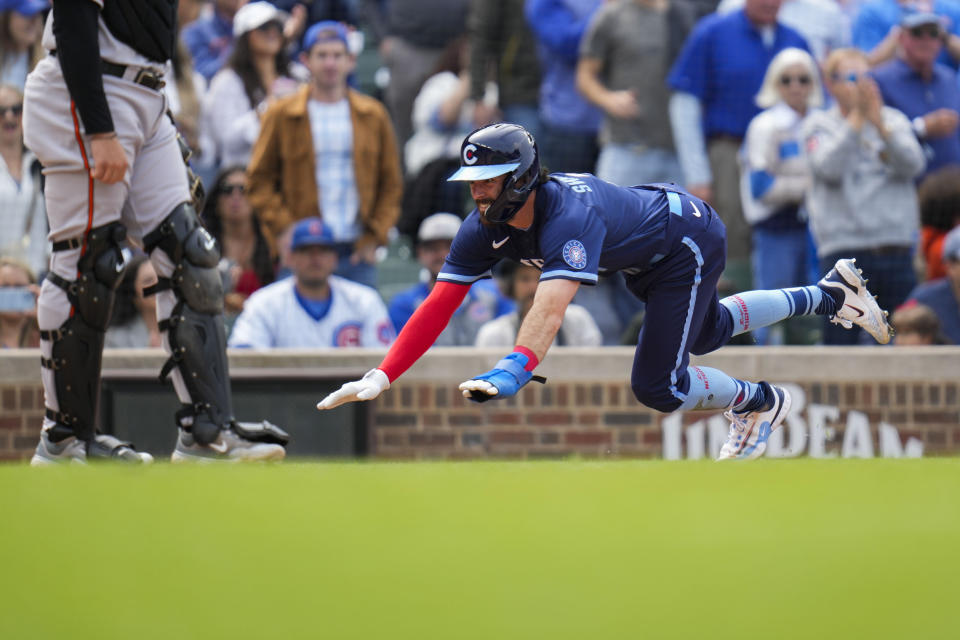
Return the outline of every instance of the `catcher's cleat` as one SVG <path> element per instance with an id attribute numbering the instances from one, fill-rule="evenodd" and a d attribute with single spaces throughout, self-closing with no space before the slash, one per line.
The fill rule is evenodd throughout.
<path id="1" fill-rule="evenodd" d="M 106 434 L 96 434 L 93 441 L 87 444 L 72 435 L 57 442 L 50 440 L 50 431 L 44 430 L 31 461 L 31 466 L 42 466 L 67 462 L 83 464 L 89 461 L 106 460 L 142 464 L 151 464 L 155 460 L 150 453 L 136 451 L 131 444 Z"/>
<path id="2" fill-rule="evenodd" d="M 189 431 L 181 428 L 175 449 L 171 457 L 173 463 L 227 461 L 232 462 L 247 461 L 280 460 L 285 457 L 285 447 L 275 442 L 256 442 L 245 438 L 238 434 L 234 426 L 220 430 L 216 440 L 208 444 L 199 444 Z"/>
<path id="3" fill-rule="evenodd" d="M 86 464 L 86 450 L 85 443 L 74 436 L 70 436 L 57 442 L 50 441 L 48 430 L 43 430 L 34 454 L 30 462 L 30 466 L 45 466 L 69 462 L 81 464 Z"/>
<path id="4" fill-rule="evenodd" d="M 765 382 L 759 383 L 767 386 L 768 406 L 757 410 L 744 413 L 728 411 L 723 414 L 732 422 L 727 439 L 723 445 L 717 460 L 738 459 L 752 459 L 761 456 L 765 451 L 770 434 L 779 427 L 789 412 L 791 405 L 791 395 L 784 389 Z"/>
<path id="5" fill-rule="evenodd" d="M 893 335 L 893 330 L 887 321 L 888 312 L 880 309 L 875 298 L 866 287 L 867 282 L 862 276 L 862 271 L 855 266 L 855 259 L 839 259 L 831 271 L 818 282 L 818 286 L 835 299 L 837 312 L 829 319 L 834 323 L 849 329 L 856 325 L 860 326 L 882 345 L 888 343 Z"/>
<path id="6" fill-rule="evenodd" d="M 96 434 L 93 441 L 87 445 L 87 455 L 89 460 L 99 459 L 148 464 L 155 460 L 150 453 L 136 451 L 131 443 L 119 440 L 113 436 L 104 434 Z"/>

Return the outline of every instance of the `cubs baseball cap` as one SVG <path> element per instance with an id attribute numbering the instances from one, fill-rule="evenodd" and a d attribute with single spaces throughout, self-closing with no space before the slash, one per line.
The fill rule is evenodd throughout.
<path id="1" fill-rule="evenodd" d="M 317 42 L 325 42 L 333 40 L 340 40 L 350 51 L 349 34 L 349 30 L 343 23 L 330 20 L 317 22 L 306 31 L 303 41 L 303 51 L 308 52 Z"/>
<path id="2" fill-rule="evenodd" d="M 239 9 L 233 18 L 233 37 L 239 37 L 245 34 L 271 22 L 276 22 L 282 25 L 288 15 L 269 2 L 263 1 L 247 3 Z"/>
<path id="3" fill-rule="evenodd" d="M 51 5 L 50 0 L 4 0 L 0 5 L 0 10 L 5 11 L 14 11 L 25 16 L 33 16 L 50 8 Z"/>
<path id="4" fill-rule="evenodd" d="M 909 29 L 925 25 L 933 24 L 943 28 L 944 18 L 935 13 L 923 11 L 907 11 L 903 16 L 900 23 L 902 27 Z"/>
<path id="5" fill-rule="evenodd" d="M 318 216 L 304 219 L 297 223 L 294 229 L 291 241 L 291 250 L 296 250 L 304 247 L 317 246 L 324 246 L 331 247 L 336 244 L 332 231 Z"/>
<path id="6" fill-rule="evenodd" d="M 461 219 L 454 214 L 441 212 L 430 215 L 421 222 L 418 232 L 417 238 L 418 242 L 427 242 L 435 240 L 452 240 L 456 235 L 461 225 Z"/>
<path id="7" fill-rule="evenodd" d="M 946 236 L 944 241 L 942 258 L 944 262 L 949 261 L 960 261 L 960 226 L 955 226 Z"/>

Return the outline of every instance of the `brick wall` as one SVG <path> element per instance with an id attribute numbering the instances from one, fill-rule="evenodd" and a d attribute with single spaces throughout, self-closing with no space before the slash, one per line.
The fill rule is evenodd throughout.
<path id="1" fill-rule="evenodd" d="M 44 409 L 42 387 L 36 383 L 8 384 L 0 384 L 0 461 L 28 458 L 33 452 L 41 426 Z"/>
<path id="2" fill-rule="evenodd" d="M 502 355 L 499 350 L 434 349 L 370 406 L 370 455 L 383 458 L 531 458 L 579 455 L 594 457 L 699 457 L 713 453 L 726 431 L 726 422 L 719 413 L 659 414 L 638 404 L 627 384 L 634 351 L 628 348 L 554 349 L 537 371 L 548 377 L 548 385 L 530 384 L 515 398 L 478 404 L 463 399 L 456 384 L 490 368 Z M 792 384 L 794 408 L 783 431 L 783 455 L 836 455 L 852 451 L 864 455 L 886 455 L 899 448 L 908 454 L 922 448 L 923 455 L 960 455 L 960 347 L 908 348 L 728 347 L 693 362 L 719 368 L 739 378 Z M 37 352 L 28 350 L 0 354 L 0 460 L 27 459 L 35 446 L 43 411 Z M 297 374 L 305 377 L 354 379 L 383 359 L 382 350 L 348 350 L 234 352 L 229 355 L 234 377 L 257 378 Z M 164 359 L 159 350 L 107 352 L 104 367 L 112 373 L 134 372 L 155 374 Z"/>
<path id="3" fill-rule="evenodd" d="M 476 405 L 464 399 L 451 384 L 397 384 L 378 400 L 373 416 L 373 455 L 388 458 L 474 458 L 487 456 L 529 458 L 570 456 L 660 457 L 664 451 L 664 423 L 669 417 L 639 405 L 627 384 L 580 384 L 561 382 L 544 386 L 530 384 L 515 398 Z M 810 383 L 794 385 L 794 410 L 809 433 L 811 419 L 825 423 L 825 456 L 841 453 L 851 411 L 866 417 L 875 451 L 879 449 L 881 423 L 895 427 L 903 447 L 911 437 L 922 443 L 924 455 L 960 454 L 960 397 L 958 383 L 941 381 L 926 383 L 875 382 L 863 383 Z M 672 417 L 680 422 L 684 452 L 689 451 L 691 434 L 685 429 L 699 422 L 715 423 L 718 415 L 725 435 L 727 422 L 719 412 L 697 412 Z"/>

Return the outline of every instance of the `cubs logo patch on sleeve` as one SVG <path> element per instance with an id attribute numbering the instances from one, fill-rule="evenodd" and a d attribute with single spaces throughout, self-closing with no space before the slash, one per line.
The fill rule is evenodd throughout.
<path id="1" fill-rule="evenodd" d="M 587 254 L 584 246 L 579 240 L 570 240 L 565 243 L 562 252 L 562 256 L 565 262 L 574 269 L 583 269 L 587 263 Z"/>

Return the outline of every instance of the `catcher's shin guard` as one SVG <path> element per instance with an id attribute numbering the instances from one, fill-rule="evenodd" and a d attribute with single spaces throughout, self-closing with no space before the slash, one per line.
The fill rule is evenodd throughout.
<path id="1" fill-rule="evenodd" d="M 46 278 L 65 291 L 73 309 L 71 315 L 58 329 L 40 331 L 41 339 L 52 342 L 50 360 L 41 357 L 42 366 L 52 370 L 59 411 L 46 408 L 46 417 L 56 423 L 47 433 L 53 443 L 73 435 L 89 443 L 93 440 L 100 392 L 102 357 L 105 333 L 111 318 L 117 288 L 122 280 L 126 267 L 120 245 L 126 237 L 126 229 L 121 223 L 111 223 L 90 230 L 83 238 L 72 238 L 54 243 L 53 251 L 63 251 L 85 247 L 77 265 L 77 280 L 69 281 L 51 271 Z"/>
<path id="2" fill-rule="evenodd" d="M 222 281 L 217 267 L 220 256 L 215 240 L 201 225 L 197 213 L 190 203 L 182 203 L 156 229 L 143 239 L 149 253 L 158 248 L 169 257 L 174 266 L 171 276 L 158 279 L 158 284 L 144 292 L 148 294 L 170 289 L 177 300 L 169 316 L 159 322 L 160 330 L 166 332 L 171 354 L 160 373 L 161 380 L 176 369 L 182 379 L 189 400 L 177 414 L 177 424 L 203 446 L 216 441 L 221 430 L 229 428 L 249 441 L 286 444 L 289 438 L 286 433 L 268 422 L 256 423 L 237 423 L 233 415 L 223 316 L 223 295 Z"/>
<path id="3" fill-rule="evenodd" d="M 203 228 L 192 204 L 182 203 L 156 229 L 144 237 L 145 248 L 149 253 L 158 248 L 166 254 L 174 264 L 173 273 L 145 291 L 147 295 L 164 290 L 171 289 L 177 299 L 169 317 L 159 322 L 160 331 L 166 331 L 171 353 L 160 374 L 162 380 L 175 368 L 179 371 L 191 401 L 177 415 L 178 424 L 192 433 L 196 441 L 207 444 L 216 440 L 220 430 L 229 426 L 233 419 L 228 367 L 225 351 L 226 340 L 222 314 L 224 296 L 221 277 L 217 269 L 220 256 L 215 239 Z"/>

